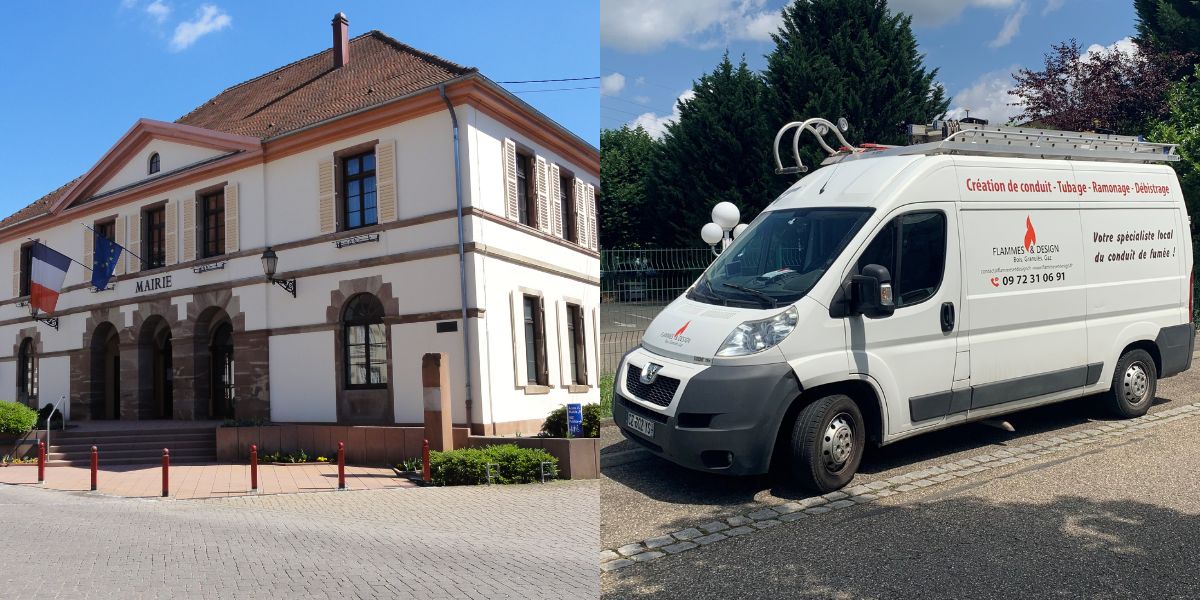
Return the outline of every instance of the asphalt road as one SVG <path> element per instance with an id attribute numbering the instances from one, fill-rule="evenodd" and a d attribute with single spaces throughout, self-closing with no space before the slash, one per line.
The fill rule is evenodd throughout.
<path id="1" fill-rule="evenodd" d="M 1200 536 L 1200 417 L 1191 417 L 1109 440 L 1054 453 L 827 514 L 818 515 L 605 574 L 601 582 L 605 597 L 741 598 L 746 597 L 877 598 L 1200 597 L 1200 582 L 1192 548 Z M 602 547 L 611 548 L 752 510 L 809 496 L 770 477 L 732 479 L 693 473 L 652 457 L 605 469 L 601 487 Z M 875 482 L 952 461 L 1092 429 L 1110 422 L 1092 398 L 1012 415 L 1015 434 L 980 425 L 968 425 L 898 443 L 870 453 L 853 485 Z M 1199 369 L 1161 382 L 1154 414 L 1200 400 Z M 609 433 L 606 460 L 637 458 Z"/>

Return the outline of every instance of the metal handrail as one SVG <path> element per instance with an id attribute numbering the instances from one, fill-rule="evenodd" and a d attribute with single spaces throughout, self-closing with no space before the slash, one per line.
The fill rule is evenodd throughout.
<path id="1" fill-rule="evenodd" d="M 66 399 L 66 394 L 60 396 L 60 399 L 52 407 L 46 418 L 45 427 L 45 442 L 47 451 L 49 451 L 50 445 L 50 433 L 53 415 L 56 411 L 62 414 L 59 408 Z M 65 422 L 66 418 L 64 413 L 64 430 L 65 428 Z"/>

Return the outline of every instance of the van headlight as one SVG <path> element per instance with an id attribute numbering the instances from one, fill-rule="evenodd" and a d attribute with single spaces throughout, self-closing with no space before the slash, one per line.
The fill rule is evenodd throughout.
<path id="1" fill-rule="evenodd" d="M 794 330 L 798 321 L 798 309 L 793 305 L 785 311 L 767 319 L 751 321 L 747 321 L 737 326 L 724 342 L 716 355 L 722 357 L 742 356 L 757 353 L 777 345 Z"/>

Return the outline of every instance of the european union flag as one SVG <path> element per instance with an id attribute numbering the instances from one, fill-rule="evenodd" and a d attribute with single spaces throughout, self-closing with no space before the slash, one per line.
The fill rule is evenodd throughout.
<path id="1" fill-rule="evenodd" d="M 94 258 L 91 283 L 96 289 L 105 289 L 114 272 L 122 251 L 121 246 L 101 235 L 94 235 Z"/>

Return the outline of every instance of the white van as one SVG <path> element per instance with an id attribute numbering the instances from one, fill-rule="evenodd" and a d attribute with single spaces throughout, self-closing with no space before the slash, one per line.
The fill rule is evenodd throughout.
<path id="1" fill-rule="evenodd" d="M 1173 147 L 1120 136 L 969 126 L 939 142 L 864 151 L 850 147 L 830 121 L 812 119 L 783 128 L 796 128 L 792 148 L 798 166 L 780 172 L 803 172 L 796 150 L 801 133 L 812 132 L 832 157 L 781 195 L 749 225 L 690 288 L 655 318 L 639 346 L 621 360 L 615 388 L 614 419 L 626 435 L 655 453 L 690 468 L 729 474 L 759 474 L 783 457 L 799 484 L 824 492 L 839 489 L 853 478 L 866 443 L 886 444 L 921 433 L 1091 394 L 1125 418 L 1144 414 L 1155 399 L 1156 381 L 1190 368 L 1193 346 L 1190 222 L 1175 172 L 1162 162 L 1177 159 Z M 833 131 L 844 151 L 833 151 L 822 137 Z"/>

